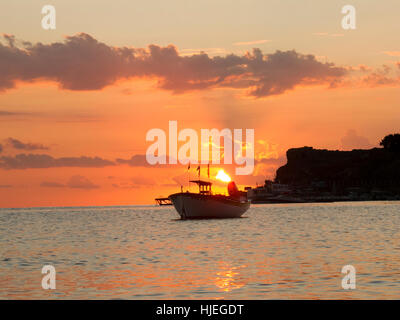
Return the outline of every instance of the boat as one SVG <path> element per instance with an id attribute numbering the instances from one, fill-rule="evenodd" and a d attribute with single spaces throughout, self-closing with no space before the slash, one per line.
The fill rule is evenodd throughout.
<path id="1" fill-rule="evenodd" d="M 163 197 L 159 198 L 155 198 L 155 201 L 157 205 L 162 206 L 167 206 L 172 205 L 172 204 L 169 198 L 166 198 Z"/>
<path id="2" fill-rule="evenodd" d="M 250 202 L 247 198 L 247 193 L 238 190 L 235 182 L 231 181 L 228 185 L 228 195 L 217 194 L 213 194 L 211 190 L 212 183 L 210 182 L 198 179 L 189 181 L 198 185 L 199 189 L 199 193 L 185 192 L 181 192 L 172 194 L 167 198 L 169 198 L 182 219 L 227 218 L 239 218 L 250 208 Z"/>

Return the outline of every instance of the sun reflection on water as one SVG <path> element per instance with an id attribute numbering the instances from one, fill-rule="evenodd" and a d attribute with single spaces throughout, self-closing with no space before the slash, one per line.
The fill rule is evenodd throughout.
<path id="1" fill-rule="evenodd" d="M 235 289 L 238 289 L 244 286 L 245 284 L 242 279 L 241 281 L 240 278 L 239 268 L 244 268 L 247 266 L 245 265 L 238 267 L 224 267 L 222 271 L 216 273 L 217 277 L 215 279 L 215 284 L 220 290 L 225 292 L 229 292 Z"/>

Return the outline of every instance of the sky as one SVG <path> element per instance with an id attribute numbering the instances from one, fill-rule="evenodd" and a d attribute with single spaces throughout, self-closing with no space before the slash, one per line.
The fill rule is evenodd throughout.
<path id="1" fill-rule="evenodd" d="M 187 187 L 187 180 L 196 176 L 195 167 L 188 173 L 184 165 L 149 166 L 143 159 L 149 144 L 145 134 L 154 127 L 168 131 L 168 121 L 177 120 L 179 129 L 191 128 L 199 132 L 204 128 L 254 129 L 255 169 L 251 175 L 237 177 L 233 166 L 212 165 L 211 180 L 221 167 L 242 187 L 262 184 L 265 179 L 273 179 L 277 168 L 286 162 L 285 152 L 289 148 L 306 146 L 337 150 L 378 147 L 381 139 L 387 134 L 399 131 L 400 48 L 398 43 L 400 2 L 394 0 L 314 1 L 309 0 L 163 1 L 44 1 L 20 1 L 2 0 L 0 8 L 0 207 L 18 207 L 153 204 L 155 197 L 166 196 Z M 342 6 L 352 4 L 356 10 L 356 30 L 342 29 Z M 56 30 L 42 29 L 42 7 L 49 4 L 56 8 Z M 226 185 L 216 182 L 215 190 L 223 192 Z"/>

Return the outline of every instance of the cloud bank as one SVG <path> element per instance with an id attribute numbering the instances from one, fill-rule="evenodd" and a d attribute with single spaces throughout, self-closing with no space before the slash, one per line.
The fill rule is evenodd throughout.
<path id="1" fill-rule="evenodd" d="M 40 185 L 41 187 L 54 188 L 61 188 L 65 187 L 65 185 L 57 182 L 51 181 L 43 181 Z"/>
<path id="2" fill-rule="evenodd" d="M 99 157 L 88 157 L 84 156 L 78 157 L 67 157 L 55 158 L 49 155 L 43 154 L 19 154 L 15 156 L 4 156 L 0 157 L 0 168 L 7 169 L 20 169 L 43 168 L 68 167 L 102 168 L 101 167 L 116 165 L 111 161 L 103 159 Z"/>
<path id="3" fill-rule="evenodd" d="M 71 188 L 80 189 L 95 189 L 99 188 L 99 186 L 94 184 L 89 180 L 85 177 L 80 175 L 76 175 L 71 177 L 67 184 L 67 187 Z"/>
<path id="4" fill-rule="evenodd" d="M 66 184 L 64 184 L 52 181 L 43 181 L 40 185 L 41 187 L 50 188 L 66 188 L 66 187 L 74 189 L 95 189 L 99 188 L 99 186 L 92 183 L 90 180 L 83 176 L 79 175 L 73 175 Z"/>
<path id="5" fill-rule="evenodd" d="M 255 97 L 264 97 L 281 94 L 300 85 L 326 84 L 331 86 L 338 82 L 347 73 L 346 69 L 333 64 L 319 62 L 314 55 L 305 55 L 294 51 L 278 51 L 268 54 L 263 53 L 259 48 L 242 55 L 233 54 L 211 57 L 205 53 L 181 55 L 174 45 L 163 47 L 151 44 L 146 48 L 116 47 L 105 44 L 84 33 L 75 35 L 66 37 L 65 41 L 47 44 L 22 42 L 9 35 L 3 35 L 3 40 L 0 44 L 0 92 L 15 87 L 18 81 L 29 82 L 40 80 L 49 80 L 58 83 L 62 89 L 75 90 L 99 90 L 121 79 L 138 78 L 156 78 L 160 88 L 176 93 L 213 88 L 231 88 L 246 89 L 249 95 Z"/>
<path id="6" fill-rule="evenodd" d="M 7 140 L 8 145 L 9 145 L 16 149 L 21 150 L 33 151 L 34 150 L 48 150 L 49 148 L 41 144 L 37 143 L 24 143 L 19 140 L 9 137 Z"/>

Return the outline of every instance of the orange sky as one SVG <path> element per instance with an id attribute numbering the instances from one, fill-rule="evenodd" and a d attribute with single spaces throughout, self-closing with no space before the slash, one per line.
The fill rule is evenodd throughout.
<path id="1" fill-rule="evenodd" d="M 273 178 L 275 169 L 285 162 L 285 153 L 288 148 L 308 145 L 317 148 L 339 149 L 368 148 L 376 146 L 384 135 L 398 131 L 400 121 L 399 102 L 400 52 L 395 33 L 383 32 L 391 28 L 392 13 L 388 13 L 386 25 L 371 13 L 384 9 L 356 1 L 360 24 L 355 32 L 340 29 L 340 1 L 334 6 L 320 4 L 313 9 L 309 1 L 302 1 L 306 6 L 300 11 L 305 15 L 310 8 L 322 17 L 300 21 L 293 16 L 290 24 L 279 29 L 279 19 L 270 17 L 270 22 L 255 20 L 252 27 L 249 7 L 248 17 L 242 17 L 243 30 L 236 32 L 215 25 L 218 15 L 226 25 L 231 25 L 245 4 L 235 5 L 224 15 L 219 3 L 203 30 L 188 20 L 202 21 L 191 6 L 178 9 L 176 1 L 172 1 L 170 10 L 187 10 L 188 30 L 180 28 L 165 15 L 157 13 L 159 20 L 150 28 L 135 33 L 136 22 L 122 26 L 117 23 L 122 17 L 110 16 L 109 29 L 102 20 L 105 8 L 102 1 L 91 18 L 96 29 L 84 23 L 82 12 L 91 8 L 86 4 L 75 14 L 79 30 L 64 18 L 74 13 L 73 8 L 56 1 L 59 20 L 56 32 L 41 30 L 39 21 L 34 29 L 31 25 L 35 18 L 24 11 L 27 18 L 18 25 L 9 18 L 1 17 L 0 33 L 15 35 L 16 44 L 3 37 L 0 55 L 0 207 L 152 204 L 155 197 L 165 196 L 180 189 L 179 182 L 187 182 L 185 166 L 149 167 L 117 163 L 116 159 L 129 159 L 135 155 L 143 155 L 150 144 L 145 141 L 146 132 L 153 128 L 168 129 L 168 120 L 177 120 L 179 129 L 192 128 L 198 131 L 202 128 L 251 128 L 255 130 L 255 158 L 265 162 L 256 166 L 252 176 L 235 176 L 232 166 L 224 168 L 241 186 L 260 184 L 267 178 Z M 15 160 L 20 154 L 47 155 L 54 159 L 62 158 L 97 157 L 113 165 L 66 166 L 58 165 L 52 168 L 15 168 Z M 94 51 L 93 67 L 78 67 L 87 52 L 81 49 L 86 45 Z M 122 61 L 122 47 L 140 59 L 140 63 Z M 16 12 L 24 9 L 7 0 L 0 9 Z M 264 58 L 258 61 L 251 48 L 260 48 Z M 37 42 L 43 42 L 51 56 L 47 56 L 39 49 Z M 146 3 L 141 12 L 150 19 L 151 8 Z M 160 52 L 150 53 L 149 44 L 160 46 Z M 196 57 L 197 49 L 204 49 L 206 57 Z M 399 6 L 397 2 L 383 1 L 388 6 Z M 30 41 L 32 47 L 24 47 L 22 40 Z M 215 166 L 210 174 L 214 176 L 220 166 Z M 18 148 L 9 138 L 17 140 L 21 143 Z M 286 6 L 275 5 L 276 13 Z M 262 3 L 254 0 L 253 10 Z M 59 43 L 59 51 L 49 45 Z M 168 52 L 162 49 L 168 44 L 172 44 Z M 76 32 L 85 32 L 88 36 L 79 36 Z M 312 54 L 311 62 L 303 55 Z M 134 48 L 142 48 L 139 54 Z M 287 50 L 295 50 L 296 56 Z M 196 174 L 192 167 L 192 178 Z"/>

